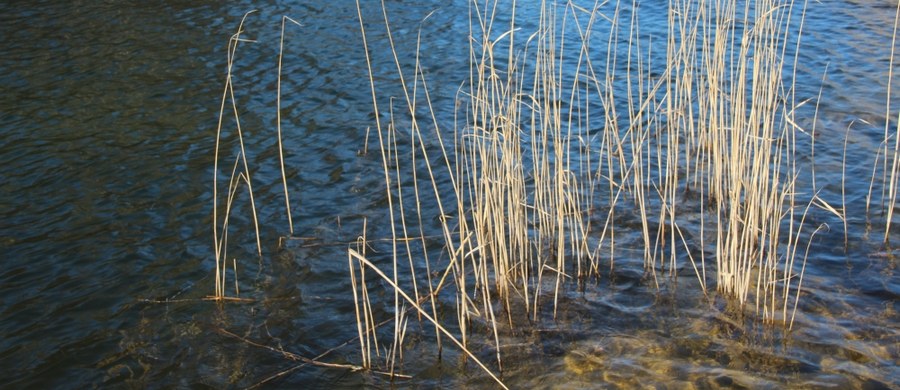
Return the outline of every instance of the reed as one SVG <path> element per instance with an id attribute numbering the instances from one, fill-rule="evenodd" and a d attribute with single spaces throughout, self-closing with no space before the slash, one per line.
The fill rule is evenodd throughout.
<path id="1" fill-rule="evenodd" d="M 377 327 L 374 317 L 366 281 L 365 265 L 357 259 L 366 257 L 366 222 L 364 222 L 363 233 L 357 241 L 356 249 L 354 250 L 355 256 L 348 253 L 348 262 L 351 278 L 351 283 L 361 354 L 362 367 L 372 369 L 372 358 L 373 352 L 377 355 L 379 351 L 377 335 L 375 331 Z M 358 276 L 355 265 L 359 265 L 359 272 Z"/>
<path id="2" fill-rule="evenodd" d="M 286 215 L 288 220 L 289 232 L 290 236 L 294 234 L 293 222 L 290 203 L 290 199 L 285 171 L 284 157 L 282 140 L 281 113 L 281 98 L 282 94 L 281 87 L 282 68 L 284 49 L 285 26 L 288 21 L 298 26 L 302 25 L 290 17 L 284 16 L 282 18 L 279 46 L 277 77 L 276 104 L 276 123 L 279 159 L 285 201 Z"/>
<path id="3" fill-rule="evenodd" d="M 811 226 L 810 210 L 816 208 L 836 216 L 844 225 L 845 247 L 849 238 L 843 176 L 839 209 L 820 196 L 814 165 L 819 94 L 810 128 L 801 127 L 800 109 L 813 99 L 798 101 L 795 84 L 807 4 L 784 0 L 762 0 L 741 3 L 725 0 L 671 1 L 668 6 L 666 35 L 662 40 L 642 34 L 638 2 L 518 4 L 516 0 L 473 0 L 469 1 L 468 78 L 458 85 L 453 119 L 438 115 L 423 63 L 422 41 L 430 14 L 421 21 L 413 49 L 396 45 L 388 7 L 382 2 L 377 32 L 368 31 L 359 0 L 356 4 L 375 118 L 362 151 L 368 153 L 370 132 L 378 142 L 390 232 L 388 257 L 367 253 L 368 220 L 355 247 L 348 248 L 348 267 L 363 369 L 385 367 L 391 377 L 399 377 L 411 319 L 432 328 L 440 354 L 444 345 L 455 347 L 502 387 L 501 336 L 505 330 L 557 316 L 560 300 L 574 287 L 613 272 L 623 246 L 641 246 L 643 266 L 658 288 L 686 273 L 709 299 L 723 299 L 767 322 L 792 328 L 798 308 L 810 246 L 827 225 Z M 232 213 L 245 189 L 256 232 L 257 254 L 262 255 L 251 176 L 232 79 L 236 51 L 243 38 L 246 14 L 229 42 L 226 77 L 216 132 L 213 181 L 213 227 L 216 267 L 215 300 L 227 299 L 227 268 L 232 267 L 235 296 L 239 295 L 237 259 L 228 260 L 228 235 Z M 883 207 L 886 214 L 885 243 L 889 236 L 900 178 L 900 134 L 889 134 L 894 45 L 892 41 L 884 141 L 874 168 L 867 208 L 880 172 Z M 279 44 L 276 129 L 289 232 L 294 233 L 281 132 L 281 80 L 285 27 L 290 18 L 283 17 Z M 374 72 L 369 38 L 376 35 L 386 40 L 398 85 L 389 85 Z M 392 319 L 381 321 L 373 307 L 372 283 L 385 283 L 393 292 Z M 493 347 L 493 362 L 478 356 L 471 347 L 474 339 Z M 537 7 L 535 20 L 516 19 L 521 7 Z M 220 179 L 219 162 L 231 163 L 228 181 Z M 440 237 L 438 252 L 427 237 Z M 220 149 L 236 150 L 233 156 L 221 156 Z M 846 166 L 848 129 L 842 150 Z M 898 4 L 893 36 L 900 23 Z M 405 67 L 408 49 L 415 60 Z M 400 96 L 383 94 L 396 87 Z M 812 187 L 802 187 L 808 174 Z"/>
<path id="4" fill-rule="evenodd" d="M 231 216 L 241 189 L 245 185 L 255 232 L 257 255 L 261 258 L 262 254 L 257 211 L 252 184 L 250 166 L 247 160 L 247 155 L 237 101 L 234 90 L 233 77 L 234 64 L 239 43 L 254 43 L 254 40 L 243 38 L 245 22 L 250 15 L 257 11 L 253 10 L 244 14 L 235 33 L 230 37 L 227 50 L 226 78 L 217 121 L 213 168 L 213 212 L 212 219 L 216 265 L 215 272 L 215 290 L 212 298 L 218 300 L 231 299 L 226 294 L 228 235 Z M 289 232 L 293 236 L 293 224 L 290 201 L 285 170 L 281 122 L 281 80 L 284 49 L 285 26 L 288 21 L 300 27 L 302 25 L 298 22 L 284 15 L 282 22 L 278 58 L 276 101 L 276 131 L 278 152 Z M 221 144 L 228 135 L 229 130 L 226 126 L 229 115 L 234 126 L 233 130 L 237 144 L 237 152 L 235 156 L 224 197 L 224 213 L 220 216 L 219 173 L 219 164 L 222 159 L 221 150 L 228 147 Z M 234 295 L 239 295 L 237 258 L 231 258 L 231 265 L 234 281 Z M 226 107 L 231 111 L 226 113 Z"/>
<path id="5" fill-rule="evenodd" d="M 900 182 L 900 125 L 900 112 L 897 113 L 897 118 L 893 123 L 894 132 L 893 149 L 889 151 L 893 115 L 891 111 L 892 87 L 895 51 L 896 47 L 898 26 L 900 26 L 900 3 L 898 3 L 895 13 L 895 18 L 891 42 L 887 81 L 887 91 L 885 117 L 884 139 L 883 143 L 884 151 L 884 185 L 887 189 L 887 200 L 884 242 L 888 244 L 894 210 L 898 195 L 897 187 Z M 890 159 L 890 168 L 887 166 Z M 884 200 L 884 190 L 882 196 Z M 881 201 L 884 206 L 885 201 Z"/>
<path id="6" fill-rule="evenodd" d="M 227 253 L 229 224 L 236 197 L 242 185 L 246 185 L 256 237 L 257 255 L 262 256 L 259 228 L 250 170 L 247 160 L 237 101 L 234 93 L 232 73 L 237 50 L 240 43 L 253 41 L 241 37 L 244 32 L 244 24 L 248 16 L 255 11 L 250 11 L 243 16 L 237 31 L 231 37 L 228 44 L 226 68 L 226 79 L 219 112 L 216 134 L 213 169 L 213 208 L 212 222 L 216 263 L 215 272 L 215 288 L 214 297 L 218 299 L 226 299 L 226 273 L 228 266 L 228 258 Z M 226 132 L 225 123 L 227 115 L 233 115 L 234 130 L 238 144 L 238 153 L 235 157 L 225 194 L 223 215 L 219 216 L 219 169 L 221 142 Z M 234 276 L 234 288 L 235 296 L 239 295 L 239 290 L 237 278 L 237 260 L 233 258 L 231 262 Z M 226 115 L 226 107 L 230 107 L 231 113 Z"/>
<path id="7" fill-rule="evenodd" d="M 391 277 L 358 251 L 350 251 L 354 290 L 365 291 L 360 269 L 371 268 L 394 287 L 395 336 L 391 351 L 398 349 L 406 322 L 404 300 L 435 327 L 436 339 L 449 338 L 466 350 L 472 321 L 478 317 L 495 345 L 497 369 L 502 369 L 498 320 L 514 327 L 513 313 L 523 312 L 538 321 L 547 303 L 555 316 L 560 297 L 573 282 L 602 276 L 601 264 L 607 255 L 610 271 L 616 258 L 618 211 L 630 207 L 638 218 L 645 266 L 659 286 L 657 272 L 665 270 L 674 279 L 685 261 L 705 294 L 711 274 L 718 293 L 743 307 L 751 303 L 764 320 L 792 325 L 807 257 L 797 251 L 825 227 L 807 228 L 805 215 L 813 205 L 844 215 L 814 195 L 800 200 L 797 177 L 805 173 L 799 161 L 801 138 L 814 132 L 798 126 L 795 87 L 785 82 L 785 63 L 798 52 L 806 4 L 769 0 L 741 4 L 726 1 L 670 2 L 664 57 L 654 56 L 653 43 L 641 34 L 637 3 L 616 3 L 608 14 L 605 2 L 583 7 L 572 2 L 556 5 L 541 1 L 537 21 L 525 32 L 516 17 L 517 2 L 470 1 L 469 76 L 457 93 L 457 112 L 451 130 L 436 116 L 421 60 L 419 32 L 412 71 L 405 69 L 392 34 L 388 10 L 382 3 L 383 36 L 387 39 L 402 97 L 389 99 L 388 118 L 376 115 L 374 130 L 381 152 L 393 241 Z M 410 231 L 417 228 L 419 238 L 427 235 L 422 221 L 439 220 L 446 261 L 436 262 L 423 244 L 414 250 Z M 456 337 L 438 321 L 437 293 L 450 286 L 456 299 Z M 380 113 L 383 86 L 375 81 L 363 12 L 356 2 L 375 113 Z M 358 314 L 359 330 L 372 327 L 364 303 Z M 597 55 L 592 38 L 606 33 L 606 51 Z M 369 361 L 370 344 L 363 342 L 364 363 Z M 408 136 L 411 141 L 403 148 L 396 140 Z M 437 140 L 437 146 L 427 146 L 426 139 Z M 412 191 L 400 184 L 412 181 Z"/>

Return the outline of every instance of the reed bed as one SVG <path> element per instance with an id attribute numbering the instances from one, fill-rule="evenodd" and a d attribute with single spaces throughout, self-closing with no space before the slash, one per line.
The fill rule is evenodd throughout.
<path id="1" fill-rule="evenodd" d="M 456 118 L 449 123 L 435 113 L 420 56 L 437 55 L 412 48 L 415 64 L 404 69 L 402 49 L 395 46 L 388 8 L 382 5 L 379 35 L 389 42 L 402 96 L 387 98 L 372 69 L 369 36 L 359 3 L 360 30 L 366 51 L 374 113 L 389 112 L 375 119 L 374 129 L 381 155 L 393 246 L 391 264 L 376 264 L 358 249 L 349 251 L 364 362 L 370 365 L 374 342 L 364 270 L 371 269 L 394 289 L 394 337 L 390 351 L 396 355 L 408 323 L 407 304 L 434 326 L 437 340 L 450 339 L 466 353 L 473 321 L 485 325 L 497 351 L 495 365 L 501 370 L 499 321 L 512 326 L 522 312 L 536 322 L 547 309 L 555 315 L 560 295 L 570 286 L 613 270 L 616 257 L 617 225 L 625 213 L 638 216 L 645 267 L 657 284 L 678 277 L 683 269 L 693 275 L 704 294 L 718 294 L 759 314 L 764 321 L 792 326 L 806 261 L 804 249 L 822 226 L 809 226 L 804 216 L 813 205 L 814 193 L 802 199 L 797 178 L 807 173 L 798 161 L 811 130 L 799 127 L 796 112 L 806 101 L 797 101 L 786 67 L 799 50 L 805 4 L 771 0 L 751 2 L 699 1 L 669 3 L 664 57 L 652 51 L 656 46 L 641 33 L 637 3 L 540 3 L 537 21 L 520 22 L 516 17 L 517 2 L 470 1 L 469 77 L 457 92 Z M 413 245 L 412 230 L 424 238 L 423 221 L 439 221 L 444 246 L 438 260 L 421 245 Z M 436 300 L 446 288 L 456 300 L 455 335 L 441 321 Z"/>
<path id="2" fill-rule="evenodd" d="M 817 195 L 814 166 L 803 161 L 815 157 L 815 117 L 806 129 L 797 113 L 813 99 L 799 99 L 794 84 L 807 4 L 790 0 L 726 1 L 670 1 L 666 10 L 667 34 L 660 38 L 642 34 L 638 2 L 580 2 L 521 4 L 514 0 L 473 0 L 469 1 L 468 76 L 457 90 L 453 119 L 438 114 L 422 57 L 440 55 L 421 51 L 422 31 L 430 27 L 425 17 L 412 48 L 396 45 L 388 7 L 381 3 L 381 16 L 365 16 L 357 0 L 361 44 L 365 47 L 377 145 L 383 175 L 387 222 L 391 231 L 389 259 L 368 254 L 366 226 L 355 247 L 348 248 L 348 262 L 363 368 L 382 366 L 392 376 L 399 368 L 411 319 L 432 326 L 438 351 L 451 344 L 503 386 L 494 369 L 502 371 L 501 331 L 556 316 L 561 296 L 586 282 L 614 272 L 620 245 L 640 246 L 647 275 L 657 287 L 686 276 L 709 300 L 722 299 L 768 323 L 792 327 L 798 305 L 810 244 L 828 226 L 809 222 L 807 214 L 818 207 L 843 221 L 846 241 L 847 214 L 842 187 L 841 206 L 836 208 Z M 231 78 L 233 61 L 243 30 L 243 22 L 229 43 L 227 74 L 218 123 L 214 172 L 213 234 L 216 251 L 216 298 L 225 299 L 229 221 L 239 189 L 246 188 L 261 254 L 252 185 Z M 889 92 L 884 140 L 880 153 L 887 242 L 896 201 L 900 167 L 900 134 L 892 135 Z M 238 149 L 220 206 L 220 141 L 225 130 L 226 107 L 230 107 Z M 398 85 L 389 85 L 373 71 L 371 37 L 389 47 Z M 294 232 L 281 141 L 280 80 L 286 22 L 299 23 L 284 17 L 278 63 L 278 145 L 289 230 Z M 385 322 L 374 313 L 372 287 L 376 280 L 393 290 L 392 320 Z M 487 362 L 469 349 L 475 331 L 480 341 L 491 340 L 495 360 Z M 517 20 L 517 9 L 537 6 L 536 19 Z M 238 296 L 236 259 L 232 259 L 235 292 Z M 439 249 L 425 238 L 438 236 Z M 399 95 L 383 94 L 395 88 Z"/>

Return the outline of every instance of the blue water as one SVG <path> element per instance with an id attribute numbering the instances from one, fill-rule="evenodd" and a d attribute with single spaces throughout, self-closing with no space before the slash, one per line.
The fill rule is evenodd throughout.
<path id="1" fill-rule="evenodd" d="M 328 388 L 389 387 L 389 380 L 373 373 L 307 366 L 254 343 L 286 351 L 332 363 L 360 364 L 345 251 L 367 221 L 369 238 L 389 238 L 381 161 L 366 130 L 375 124 L 371 98 L 355 2 L 239 2 L 223 5 L 218 2 L 36 2 L 7 4 L 0 18 L 3 47 L 0 62 L 0 243 L 5 259 L 0 270 L 0 383 L 11 388 L 164 387 L 245 387 Z M 811 217 L 832 227 L 812 244 L 797 321 L 792 333 L 743 330 L 698 292 L 688 276 L 680 287 L 658 291 L 641 271 L 641 248 L 621 246 L 615 271 L 581 291 L 570 287 L 557 320 L 548 318 L 503 334 L 504 380 L 513 388 L 641 387 L 670 383 L 675 387 L 745 387 L 896 388 L 900 382 L 899 280 L 894 252 L 882 245 L 883 218 L 878 197 L 867 214 L 864 206 L 875 157 L 883 137 L 891 38 L 895 5 L 887 1 L 827 1 L 809 3 L 797 71 L 797 98 L 818 100 L 815 163 L 822 199 L 839 202 L 844 139 L 849 133 L 847 155 L 848 250 L 843 247 L 844 228 L 825 212 L 814 212 Z M 218 303 L 201 299 L 213 293 L 212 179 L 216 124 L 225 80 L 228 41 L 246 11 L 251 10 L 244 37 L 256 40 L 239 45 L 234 81 L 259 216 L 263 257 L 257 258 L 247 197 L 239 197 L 232 222 L 230 255 L 239 261 L 240 296 L 254 301 Z M 459 84 L 468 78 L 468 5 L 458 1 L 386 2 L 402 63 L 411 66 L 420 25 L 423 33 L 422 57 L 439 120 L 452 122 Z M 404 387 L 490 387 L 491 380 L 448 345 L 439 360 L 430 326 L 410 324 L 409 351 L 399 371 L 414 377 L 395 384 Z M 376 80 L 383 96 L 401 96 L 378 2 L 363 2 Z M 303 23 L 287 28 L 282 86 L 282 107 L 286 171 L 292 204 L 294 236 L 290 241 L 282 194 L 275 129 L 278 39 L 283 14 Z M 664 2 L 641 4 L 644 39 L 662 44 L 665 31 Z M 377 284 L 377 311 L 386 320 L 393 306 L 389 285 Z M 479 357 L 490 361 L 494 355 L 491 339 L 471 341 Z M 523 31 L 533 27 L 534 7 L 526 3 L 517 14 Z M 637 241 L 638 225 L 621 228 L 622 242 Z M 235 156 L 234 136 L 226 136 L 226 155 Z M 391 246 L 375 242 L 372 248 L 385 257 Z M 447 301 L 447 322 L 453 323 L 453 302 Z M 802 121 L 812 124 L 811 102 Z M 595 41 L 606 42 L 601 22 Z M 600 7 L 608 16 L 614 4 Z"/>

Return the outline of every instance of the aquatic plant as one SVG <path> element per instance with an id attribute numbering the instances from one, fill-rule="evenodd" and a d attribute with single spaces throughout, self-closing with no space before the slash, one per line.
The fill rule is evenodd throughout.
<path id="1" fill-rule="evenodd" d="M 557 316 L 561 296 L 615 272 L 615 261 L 639 248 L 647 278 L 659 289 L 688 275 L 684 288 L 698 288 L 710 301 L 727 302 L 732 312 L 791 330 L 797 311 L 809 249 L 815 236 L 829 227 L 807 216 L 816 207 L 842 221 L 847 246 L 847 212 L 842 171 L 840 208 L 820 197 L 814 170 L 818 107 L 823 97 L 798 99 L 796 84 L 806 2 L 763 0 L 743 4 L 721 1 L 669 2 L 663 53 L 642 30 L 638 3 L 551 4 L 472 0 L 469 4 L 468 76 L 456 90 L 440 90 L 440 102 L 434 98 L 422 45 L 430 14 L 421 21 L 413 49 L 396 44 L 388 6 L 382 3 L 377 23 L 366 22 L 360 2 L 356 3 L 374 114 L 374 131 L 383 176 L 386 225 L 391 231 L 389 255 L 368 254 L 367 220 L 357 243 L 346 250 L 362 367 L 398 379 L 411 321 L 433 328 L 438 352 L 449 342 L 502 386 L 489 364 L 502 372 L 501 335 L 522 325 Z M 225 299 L 228 223 L 239 188 L 246 184 L 255 226 L 256 212 L 231 77 L 234 56 L 242 31 L 241 26 L 229 43 L 228 73 L 217 130 L 213 216 L 216 253 L 216 299 Z M 218 162 L 226 102 L 230 102 L 238 147 L 226 196 L 224 218 L 218 218 Z M 896 193 L 900 140 L 890 151 L 890 92 L 887 124 L 880 154 L 888 240 Z M 281 136 L 281 80 L 285 22 L 300 23 L 283 16 L 278 59 L 277 115 L 278 151 L 290 235 L 293 228 Z M 373 70 L 372 36 L 383 38 L 398 86 Z M 380 284 L 393 292 L 392 319 L 379 318 L 372 286 Z M 492 362 L 473 351 L 472 342 L 491 345 Z M 518 19 L 518 9 L 536 6 L 535 20 Z M 815 106 L 811 121 L 800 111 L 807 105 Z M 453 110 L 438 106 L 454 95 Z M 846 166 L 849 127 L 842 154 Z M 232 259 L 236 295 L 237 263 Z M 369 128 L 363 152 L 368 152 Z"/>
<path id="2" fill-rule="evenodd" d="M 215 272 L 215 291 L 213 297 L 220 300 L 226 298 L 226 272 L 229 266 L 227 254 L 229 223 L 235 200 L 241 185 L 246 185 L 256 236 L 256 245 L 258 256 L 262 256 L 258 222 L 253 192 L 250 170 L 246 156 L 246 152 L 237 103 L 234 93 L 232 81 L 232 72 L 238 44 L 249 41 L 242 37 L 244 24 L 248 15 L 255 11 L 250 11 L 244 15 L 237 30 L 229 40 L 227 54 L 226 79 L 219 112 L 216 130 L 216 141 L 213 168 L 213 189 L 212 222 L 216 263 Z M 235 157 L 225 195 L 223 216 L 219 216 L 219 171 L 220 151 L 226 117 L 226 106 L 230 106 L 231 113 L 239 151 Z M 237 259 L 232 259 L 231 267 L 233 271 L 235 295 L 239 295 L 239 287 L 237 279 Z"/>
<path id="3" fill-rule="evenodd" d="M 236 32 L 231 36 L 228 42 L 225 85 L 220 107 L 216 132 L 216 141 L 213 168 L 213 213 L 212 220 L 216 258 L 214 300 L 226 299 L 226 272 L 229 266 L 227 258 L 229 221 L 236 197 L 242 184 L 246 185 L 255 232 L 257 254 L 262 258 L 262 253 L 256 204 L 254 199 L 250 169 L 247 159 L 237 100 L 235 96 L 232 75 L 238 44 L 253 41 L 241 37 L 244 32 L 244 25 L 248 16 L 256 10 L 245 13 Z M 285 26 L 288 21 L 300 27 L 300 23 L 287 16 L 283 16 L 279 46 L 276 91 L 276 129 L 277 145 L 288 226 L 289 235 L 293 235 L 293 224 L 289 194 L 285 170 L 281 121 L 281 82 L 284 47 Z M 219 217 L 219 168 L 221 141 L 225 136 L 226 106 L 230 106 L 238 148 L 231 174 L 229 178 L 224 204 L 225 209 L 223 215 Z M 237 259 L 233 258 L 231 265 L 234 278 L 234 288 L 235 296 L 239 295 L 239 286 L 237 278 Z"/>
<path id="4" fill-rule="evenodd" d="M 797 179 L 803 173 L 797 149 L 814 129 L 802 129 L 795 116 L 800 105 L 784 68 L 799 50 L 805 7 L 789 1 L 725 2 L 670 2 L 665 58 L 656 57 L 641 33 L 636 3 L 616 3 L 611 15 L 602 13 L 605 2 L 586 8 L 572 2 L 556 5 L 541 1 L 537 21 L 524 23 L 516 19 L 517 2 L 470 1 L 469 78 L 459 90 L 451 143 L 444 140 L 450 132 L 435 112 L 420 57 L 421 26 L 410 77 L 394 41 L 387 8 L 382 4 L 383 24 L 403 96 L 390 100 L 386 118 L 375 115 L 393 243 L 391 277 L 357 251 L 350 250 L 351 270 L 356 284 L 355 266 L 372 269 L 394 288 L 394 350 L 405 328 L 404 305 L 430 300 L 438 343 L 443 332 L 434 308 L 439 291 L 453 285 L 460 346 L 465 350 L 473 317 L 485 322 L 497 349 L 496 363 L 502 370 L 498 320 L 513 326 L 513 313 L 526 312 L 536 321 L 546 300 L 555 312 L 565 284 L 602 276 L 601 263 L 606 258 L 612 271 L 616 254 L 616 227 L 626 210 L 639 219 L 645 266 L 659 286 L 658 271 L 667 271 L 673 279 L 686 261 L 704 294 L 711 274 L 718 293 L 742 307 L 751 302 L 765 321 L 792 325 L 807 257 L 797 251 L 824 227 L 807 228 L 805 216 L 812 205 L 835 210 L 814 194 L 803 202 Z M 414 253 L 410 231 L 417 226 L 424 237 L 422 220 L 439 220 L 446 260 L 437 270 L 422 241 L 421 253 Z M 381 113 L 379 90 L 372 70 L 367 32 L 357 3 L 375 113 Z M 592 38 L 606 36 L 605 51 L 598 56 Z M 370 329 L 373 323 L 362 309 L 360 328 Z M 408 148 L 398 147 L 399 134 L 409 135 Z M 654 73 L 655 61 L 665 61 L 664 72 Z M 403 183 L 413 182 L 413 194 L 405 194 Z M 404 252 L 409 264 L 401 266 L 400 254 Z M 431 188 L 429 193 L 420 192 L 420 183 Z M 498 319 L 498 304 L 507 317 Z"/>
<path id="5" fill-rule="evenodd" d="M 368 73 L 391 239 L 390 264 L 383 264 L 366 256 L 366 227 L 355 249 L 347 249 L 363 368 L 374 368 L 379 357 L 393 376 L 400 361 L 410 319 L 415 316 L 433 326 L 439 351 L 448 339 L 496 380 L 491 370 L 468 349 L 474 322 L 493 340 L 497 368 L 502 370 L 501 328 L 515 328 L 518 317 L 537 322 L 549 311 L 555 318 L 561 297 L 568 287 L 612 273 L 622 240 L 615 229 L 623 224 L 638 226 L 639 239 L 626 238 L 627 247 L 641 246 L 644 266 L 657 288 L 687 272 L 696 281 L 690 283 L 712 299 L 722 298 L 768 322 L 791 328 L 798 305 L 809 245 L 825 225 L 808 226 L 807 213 L 816 206 L 846 221 L 846 207 L 836 208 L 817 195 L 814 165 L 810 165 L 811 189 L 798 188 L 807 168 L 801 161 L 806 146 L 814 161 L 816 119 L 809 129 L 799 125 L 798 110 L 813 99 L 798 101 L 794 84 L 806 7 L 789 1 L 764 0 L 741 5 L 731 2 L 673 2 L 668 5 L 664 54 L 653 52 L 652 37 L 642 36 L 637 3 L 552 4 L 542 1 L 530 21 L 516 19 L 519 4 L 490 0 L 469 2 L 468 77 L 457 91 L 452 123 L 436 112 L 421 55 L 422 31 L 428 27 L 428 16 L 419 27 L 411 69 L 395 41 L 388 8 L 382 3 L 380 22 L 402 96 L 383 96 L 384 80 L 376 80 L 370 55 L 369 33 L 358 1 L 357 10 Z M 251 181 L 231 78 L 234 54 L 241 37 L 243 22 L 229 44 L 228 69 L 217 131 L 213 219 L 216 251 L 216 299 L 225 298 L 228 222 L 239 187 L 246 185 L 257 233 L 257 251 L 261 253 Z M 218 166 L 225 108 L 230 103 L 239 147 L 227 189 L 224 218 L 218 218 Z M 375 332 L 385 324 L 375 317 L 369 283 L 373 274 L 394 291 L 391 342 L 380 341 Z M 290 235 L 293 229 L 281 141 L 281 79 L 285 22 L 299 23 L 284 16 L 278 58 L 277 124 L 279 157 Z M 892 199 L 897 157 L 883 148 L 886 199 Z M 438 308 L 448 296 L 455 297 L 455 323 L 449 327 Z M 435 232 L 441 241 L 439 258 L 429 251 Z M 231 261 L 238 295 L 236 261 Z"/>
<path id="6" fill-rule="evenodd" d="M 298 21 L 286 16 L 282 16 L 281 30 L 280 34 L 278 59 L 276 101 L 276 123 L 279 161 L 285 200 L 285 207 L 290 236 L 294 234 L 293 222 L 290 203 L 290 199 L 285 171 L 284 156 L 282 138 L 281 98 L 282 94 L 281 90 L 282 66 L 284 54 L 284 47 L 285 27 L 288 20 L 295 25 L 302 26 Z"/>
<path id="7" fill-rule="evenodd" d="M 900 185 L 900 124 L 900 111 L 898 111 L 896 120 L 893 125 L 895 134 L 891 134 L 892 120 L 893 115 L 891 109 L 893 75 L 898 26 L 900 26 L 900 2 L 898 2 L 895 14 L 891 44 L 887 77 L 884 137 L 882 144 L 884 157 L 882 171 L 882 209 L 886 213 L 884 237 L 884 243 L 888 242 L 895 207 L 897 203 L 898 191 L 898 185 Z M 890 149 L 890 142 L 893 142 L 893 149 Z M 871 199 L 871 189 L 869 196 Z"/>

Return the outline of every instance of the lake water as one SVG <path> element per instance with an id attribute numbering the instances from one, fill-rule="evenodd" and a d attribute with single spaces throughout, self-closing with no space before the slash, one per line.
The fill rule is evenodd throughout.
<path id="1" fill-rule="evenodd" d="M 0 383 L 11 388 L 166 387 L 242 387 L 329 388 L 390 387 L 390 380 L 372 373 L 302 365 L 276 349 L 331 363 L 360 364 L 347 260 L 347 247 L 361 232 L 367 218 L 369 238 L 390 238 L 380 156 L 361 153 L 374 118 L 355 2 L 164 2 L 15 2 L 0 15 L 3 49 L 0 58 L 0 214 L 0 243 L 5 259 L 0 270 Z M 746 329 L 711 306 L 693 287 L 656 289 L 642 271 L 641 248 L 620 248 L 615 270 L 583 289 L 567 288 L 557 317 L 521 326 L 503 336 L 504 381 L 513 388 L 643 387 L 684 388 L 747 387 L 900 388 L 900 281 L 895 253 L 882 245 L 883 215 L 865 209 L 865 198 L 884 127 L 889 56 L 895 5 L 886 0 L 813 2 L 809 4 L 798 69 L 798 97 L 815 99 L 820 92 L 815 161 L 823 199 L 839 201 L 844 137 L 850 127 L 847 155 L 848 249 L 843 248 L 844 229 L 824 212 L 812 216 L 832 227 L 813 242 L 793 332 Z M 225 80 L 228 41 L 246 11 L 252 10 L 243 35 L 256 41 L 239 47 L 233 76 L 259 216 L 263 257 L 256 257 L 251 216 L 242 197 L 234 216 L 230 240 L 238 247 L 228 253 L 239 262 L 240 296 L 254 301 L 218 303 L 201 299 L 213 293 L 215 260 L 212 228 L 213 160 L 218 112 Z M 422 53 L 439 120 L 452 120 L 457 88 L 468 76 L 468 7 L 465 1 L 387 2 L 398 50 L 412 58 L 418 27 L 424 26 Z M 399 371 L 413 377 L 395 382 L 400 387 L 493 387 L 492 380 L 448 345 L 439 360 L 429 326 L 411 324 L 407 352 Z M 287 29 L 282 87 L 284 146 L 295 233 L 290 241 L 282 194 L 275 129 L 278 40 L 283 14 L 302 22 Z M 370 29 L 375 79 L 385 83 L 384 96 L 401 96 L 391 87 L 396 71 L 385 47 L 380 3 L 366 1 L 362 11 Z M 649 1 L 641 33 L 664 41 L 665 3 Z M 389 285 L 371 287 L 385 320 L 392 307 Z M 472 340 L 474 352 L 488 362 L 494 355 L 490 340 Z M 526 6 L 516 17 L 525 21 L 534 16 Z M 383 254 L 391 246 L 375 243 L 373 248 Z M 451 303 L 447 308 L 447 322 L 454 322 Z M 890 240 L 900 242 L 896 226 Z"/>

